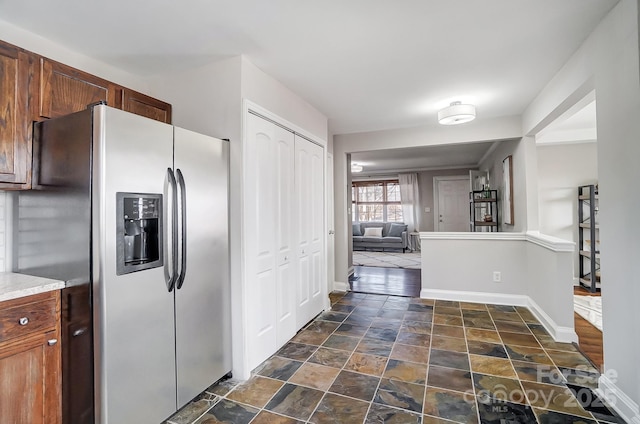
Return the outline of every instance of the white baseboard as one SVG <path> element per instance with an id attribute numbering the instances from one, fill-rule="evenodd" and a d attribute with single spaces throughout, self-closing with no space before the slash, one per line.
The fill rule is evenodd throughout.
<path id="1" fill-rule="evenodd" d="M 338 291 L 345 292 L 350 290 L 350 287 L 348 283 L 334 281 L 333 286 L 333 291 Z"/>
<path id="2" fill-rule="evenodd" d="M 475 292 L 431 289 L 422 289 L 420 293 L 420 298 L 425 298 L 456 301 L 482 303 L 502 305 L 523 306 L 529 308 L 536 317 L 554 339 L 555 341 L 569 343 L 578 341 L 574 328 L 568 327 L 558 326 L 553 319 L 546 314 L 529 296 L 498 293 Z"/>
<path id="3" fill-rule="evenodd" d="M 566 343 L 578 342 L 578 337 L 574 328 L 571 327 L 559 326 L 534 300 L 527 296 L 528 300 L 528 304 L 526 305 L 554 339 L 556 341 Z"/>
<path id="4" fill-rule="evenodd" d="M 614 382 L 605 375 L 601 375 L 599 379 L 599 386 L 596 392 L 601 397 L 627 422 L 631 424 L 640 424 L 640 408 L 638 404 L 619 388 L 618 388 Z"/>
<path id="5" fill-rule="evenodd" d="M 434 289 L 422 289 L 420 293 L 420 298 L 426 298 L 444 300 L 470 302 L 504 305 L 523 306 L 528 306 L 528 296 L 520 295 L 513 295 L 498 293 L 472 292 L 468 291 L 443 290 Z"/>

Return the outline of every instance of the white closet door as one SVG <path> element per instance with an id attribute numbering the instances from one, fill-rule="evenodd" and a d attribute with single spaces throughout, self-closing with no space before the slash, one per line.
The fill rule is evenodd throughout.
<path id="1" fill-rule="evenodd" d="M 249 365 L 252 369 L 275 352 L 295 331 L 295 302 L 292 269 L 293 255 L 291 251 L 291 224 L 281 225 L 292 215 L 291 208 L 293 189 L 291 185 L 294 144 L 293 134 L 261 118 L 248 114 L 245 159 L 245 225 L 244 232 L 246 268 L 246 313 L 248 332 L 246 339 Z"/>
<path id="2" fill-rule="evenodd" d="M 295 281 L 296 273 L 295 228 L 294 199 L 295 195 L 294 184 L 294 153 L 295 149 L 294 134 L 278 126 L 274 125 L 276 134 L 277 148 L 277 179 L 276 183 L 277 189 L 277 209 L 278 219 L 276 231 L 277 267 L 277 344 L 279 348 L 292 338 L 297 331 L 295 313 Z"/>
<path id="3" fill-rule="evenodd" d="M 297 293 L 297 323 L 300 328 L 322 311 L 324 306 L 323 297 L 325 291 L 326 273 L 324 255 L 324 153 L 323 148 L 303 138 L 296 136 L 295 143 L 296 212 L 298 227 L 297 235 L 298 239 L 298 270 Z"/>

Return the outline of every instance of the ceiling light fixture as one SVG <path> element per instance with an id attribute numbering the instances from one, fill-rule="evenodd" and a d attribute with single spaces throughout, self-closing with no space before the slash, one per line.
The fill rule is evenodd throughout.
<path id="1" fill-rule="evenodd" d="M 362 172 L 363 168 L 363 166 L 356 163 L 352 163 L 351 166 L 351 172 L 353 173 L 357 173 Z"/>
<path id="2" fill-rule="evenodd" d="M 438 122 L 443 125 L 453 125 L 460 124 L 472 121 L 476 115 L 475 106 L 470 104 L 463 104 L 460 102 L 452 102 L 449 106 L 443 109 L 438 112 Z"/>

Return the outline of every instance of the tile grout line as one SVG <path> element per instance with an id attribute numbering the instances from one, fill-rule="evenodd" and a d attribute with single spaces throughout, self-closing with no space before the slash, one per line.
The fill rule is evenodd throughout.
<path id="1" fill-rule="evenodd" d="M 338 325 L 328 335 L 322 343 L 325 343 L 331 337 L 337 335 L 357 339 L 357 342 L 352 350 L 345 350 L 321 345 L 313 345 L 289 340 L 281 349 L 290 343 L 295 343 L 307 346 L 315 347 L 305 360 L 301 361 L 283 356 L 279 356 L 277 352 L 269 358 L 278 357 L 284 359 L 301 363 L 300 368 L 306 364 L 320 365 L 326 367 L 328 365 L 311 363 L 310 359 L 322 348 L 332 351 L 348 352 L 348 357 L 331 380 L 327 388 L 322 395 L 320 399 L 305 422 L 310 423 L 312 418 L 329 393 L 359 402 L 364 400 L 349 396 L 335 393 L 328 391 L 342 372 L 352 372 L 359 375 L 379 377 L 379 381 L 373 393 L 373 398 L 367 402 L 368 404 L 366 409 L 364 421 L 366 421 L 368 416 L 371 412 L 376 395 L 380 389 L 385 374 L 393 353 L 395 347 L 406 344 L 398 342 L 399 336 L 403 329 L 406 322 L 411 321 L 407 317 L 408 309 L 412 302 L 410 299 L 406 304 L 406 309 L 402 309 L 403 313 L 402 318 L 399 322 L 399 328 L 394 324 L 387 326 L 385 325 L 384 318 L 379 316 L 385 309 L 385 305 L 392 305 L 387 303 L 391 299 L 397 296 L 390 296 L 371 294 L 358 299 L 350 299 L 357 300 L 352 310 L 347 313 L 340 311 L 334 311 L 345 315 L 343 320 L 339 322 L 327 320 L 323 320 L 319 315 L 306 326 L 303 330 L 307 329 L 315 322 L 319 321 L 336 323 Z M 369 331 L 375 328 L 380 329 L 381 332 L 385 330 L 392 330 L 396 331 L 394 341 L 391 342 L 391 349 L 384 361 L 384 366 L 380 375 L 374 375 L 346 368 L 356 353 L 368 356 L 380 357 L 380 355 L 376 355 L 364 352 L 356 352 L 356 350 Z M 385 300 L 377 308 L 377 312 L 374 317 L 366 314 L 361 316 L 368 318 L 368 323 L 365 330 L 361 336 L 354 336 L 348 333 L 344 334 L 336 332 L 350 316 L 360 316 L 357 312 L 353 314 L 358 305 L 366 307 L 372 307 L 360 304 L 368 299 L 373 299 L 379 296 L 384 296 Z M 431 319 L 429 333 L 429 341 L 426 347 L 428 355 L 426 363 L 425 388 L 421 413 L 420 422 L 424 421 L 424 416 L 433 417 L 430 415 L 425 414 L 427 389 L 429 380 L 429 373 L 432 367 L 431 360 L 431 354 L 434 347 L 435 325 L 447 327 L 458 327 L 446 322 L 442 324 L 436 324 L 436 313 L 437 309 L 436 300 L 434 300 L 431 312 Z M 265 408 L 272 400 L 279 391 L 279 389 L 269 398 L 262 408 L 257 408 L 244 402 L 234 401 L 228 398 L 242 383 L 235 383 L 229 391 L 224 395 L 219 395 L 207 390 L 203 392 L 215 397 L 210 406 L 197 418 L 191 423 L 194 424 L 199 420 L 224 399 L 231 402 L 237 402 L 241 405 L 249 407 L 258 411 L 249 422 L 253 422 L 262 411 L 267 411 L 276 415 L 299 420 L 278 412 L 270 411 Z M 532 366 L 539 366 L 542 364 L 534 360 L 516 359 L 506 348 L 502 334 L 498 329 L 495 321 L 503 321 L 494 316 L 487 304 L 478 304 L 483 305 L 484 309 L 488 314 L 495 331 L 498 335 L 498 339 L 506 354 L 506 359 L 508 359 L 511 369 L 515 374 L 515 379 L 519 384 L 522 389 L 523 381 L 515 370 L 514 361 L 518 360 L 528 363 L 530 362 Z M 460 301 L 457 308 L 462 320 L 461 326 L 467 357 L 471 377 L 472 391 L 476 404 L 476 418 L 480 420 L 480 409 L 478 404 L 477 391 L 474 380 L 474 372 L 471 366 L 471 354 L 469 344 L 471 340 L 467 334 L 467 330 L 477 327 L 468 327 L 464 320 L 464 310 Z M 540 322 L 527 322 L 518 308 L 512 306 L 520 319 L 527 327 L 528 333 L 524 333 L 520 331 L 515 331 L 515 333 L 533 335 L 541 350 L 545 354 L 552 364 L 559 371 L 559 367 L 548 352 L 566 352 L 573 353 L 570 351 L 551 349 L 543 345 L 540 334 L 535 333 L 529 325 L 536 325 Z M 286 381 L 276 379 L 272 377 L 255 374 L 250 377 L 259 377 L 281 382 L 283 387 L 286 384 L 293 384 L 312 389 L 319 390 L 314 387 L 311 387 L 304 384 L 294 383 L 290 383 L 290 379 L 294 377 L 299 370 L 298 368 Z M 395 411 L 413 414 L 421 411 L 414 411 L 390 405 L 381 404 Z M 541 410 L 569 416 L 574 416 L 570 412 L 553 410 L 541 406 Z M 525 406 L 531 409 L 535 420 L 539 422 L 538 415 L 534 410 L 529 398 L 525 397 L 526 402 Z M 584 410 L 590 419 L 598 421 L 590 411 Z M 343 299 L 346 293 L 333 302 L 331 306 Z M 384 339 L 370 338 L 373 341 L 388 342 Z M 515 347 L 529 348 L 530 346 L 516 344 Z M 176 422 L 167 418 L 166 424 L 172 424 Z M 448 334 L 442 335 L 438 334 L 439 337 L 450 338 Z M 547 386 L 556 387 L 556 385 L 552 385 L 536 381 Z M 417 347 L 422 347 L 419 345 L 411 345 L 407 344 L 406 346 Z M 575 366 L 564 367 L 566 368 L 576 370 Z M 454 422 L 444 418 L 439 418 L 444 421 L 449 422 Z M 477 341 L 482 341 L 482 334 L 480 334 Z M 524 358 L 527 358 L 528 352 L 523 352 Z M 421 364 L 411 361 L 405 361 L 412 364 Z M 387 319 L 395 321 L 396 317 L 391 317 Z M 359 323 L 356 322 L 350 325 L 359 326 Z M 567 389 L 566 384 L 558 386 Z M 379 326 L 375 326 L 377 321 L 381 321 Z M 390 311 L 400 309 L 389 308 Z M 506 322 L 518 322 L 516 321 L 506 320 Z M 484 341 L 487 343 L 496 343 L 494 342 Z M 499 308 L 494 312 L 500 312 Z M 507 328 L 507 332 L 513 332 Z M 563 379 L 565 383 L 569 380 Z M 469 309 L 470 312 L 476 309 Z M 443 350 L 448 351 L 451 349 L 444 349 Z M 456 390 L 444 388 L 446 390 Z M 482 329 L 480 326 L 476 329 Z M 401 379 L 399 381 L 405 381 Z"/>

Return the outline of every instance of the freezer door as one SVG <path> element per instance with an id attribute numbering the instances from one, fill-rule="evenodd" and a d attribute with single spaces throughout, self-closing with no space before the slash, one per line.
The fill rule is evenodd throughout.
<path id="1" fill-rule="evenodd" d="M 174 345 L 174 293 L 167 290 L 163 266 L 121 275 L 116 274 L 117 230 L 116 213 L 118 192 L 160 194 L 167 199 L 167 169 L 172 167 L 173 141 L 173 128 L 168 125 L 105 106 L 99 106 L 94 109 L 93 228 L 93 245 L 94 253 L 93 272 L 96 379 L 96 423 L 101 424 L 143 423 L 154 424 L 162 422 L 176 411 L 176 400 Z M 167 225 L 163 225 L 165 231 L 161 238 L 165 243 Z"/>
<path id="2" fill-rule="evenodd" d="M 178 390 L 178 408 L 185 404 L 215 381 L 231 371 L 231 340 L 229 272 L 228 261 L 228 142 L 195 133 L 179 128 L 175 128 L 174 140 L 175 144 L 175 168 L 180 194 L 179 205 L 186 205 L 179 217 L 178 227 L 186 226 L 184 249 L 178 248 L 180 255 L 178 269 L 186 273 L 176 283 L 176 317 L 176 358 Z M 181 191 L 181 176 L 184 183 Z"/>

